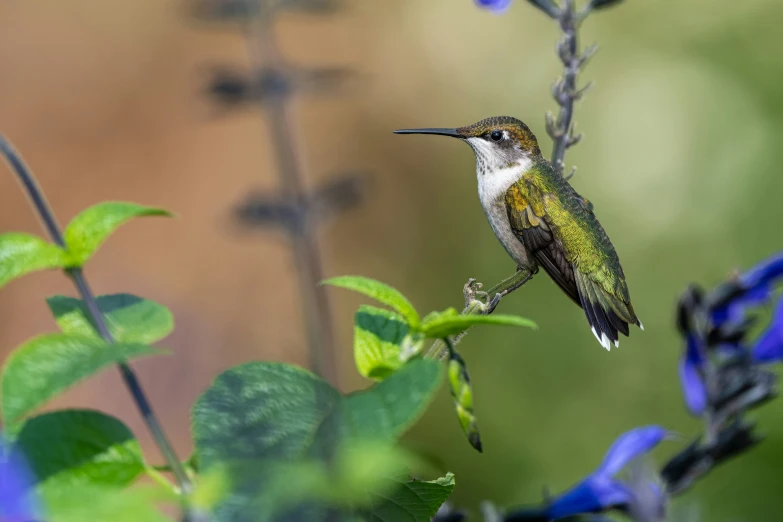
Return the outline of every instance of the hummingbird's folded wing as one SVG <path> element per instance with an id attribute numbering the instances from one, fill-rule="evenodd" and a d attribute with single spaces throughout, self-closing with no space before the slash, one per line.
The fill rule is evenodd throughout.
<path id="1" fill-rule="evenodd" d="M 509 220 L 512 230 L 519 240 L 524 244 L 527 251 L 531 253 L 542 267 L 553 280 L 577 305 L 582 306 L 579 295 L 572 264 L 567 260 L 563 246 L 559 239 L 555 238 L 551 228 L 546 222 L 545 217 L 540 217 L 535 213 L 526 196 L 527 190 L 519 184 L 525 182 L 521 181 L 516 185 L 512 186 L 506 194 L 506 203 Z"/>
<path id="2" fill-rule="evenodd" d="M 510 225 L 516 236 L 558 286 L 583 310 L 595 336 L 604 347 L 609 349 L 610 343 L 618 344 L 618 332 L 628 335 L 628 322 L 638 323 L 629 302 L 622 298 L 626 292 L 624 282 L 610 276 L 599 256 L 584 256 L 583 262 L 577 266 L 573 244 L 570 253 L 563 241 L 570 238 L 572 242 L 590 241 L 598 237 L 591 234 L 582 237 L 565 225 L 573 216 L 564 214 L 561 202 L 549 194 L 543 194 L 538 188 L 521 179 L 506 192 L 506 204 Z M 584 198 L 573 193 L 574 207 L 570 211 L 579 215 L 579 219 L 595 219 L 591 205 Z M 624 287 L 618 292 L 614 287 L 613 281 Z M 557 215 L 548 215 L 548 208 Z M 618 265 L 618 276 L 623 277 Z M 564 224 L 566 231 L 560 230 Z"/>

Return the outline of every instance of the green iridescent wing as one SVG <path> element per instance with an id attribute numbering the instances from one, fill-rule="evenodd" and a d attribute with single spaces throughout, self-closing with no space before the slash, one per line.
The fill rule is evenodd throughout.
<path id="1" fill-rule="evenodd" d="M 552 229 L 547 222 L 545 213 L 541 209 L 537 212 L 529 202 L 536 199 L 542 200 L 538 190 L 521 179 L 506 192 L 506 202 L 510 224 L 513 231 L 519 240 L 523 242 L 527 251 L 532 253 L 539 264 L 562 290 L 577 304 L 581 306 L 573 265 L 566 256 L 566 251 L 561 240 L 556 237 Z"/>
<path id="2" fill-rule="evenodd" d="M 591 204 L 575 192 L 566 181 L 547 176 L 541 184 L 524 177 L 510 188 L 505 197 L 511 228 L 545 271 L 574 302 L 583 308 L 594 335 L 605 348 L 609 349 L 610 343 L 619 344 L 619 333 L 629 335 L 628 323 L 640 324 L 634 313 L 619 260 L 609 239 L 593 214 Z"/>

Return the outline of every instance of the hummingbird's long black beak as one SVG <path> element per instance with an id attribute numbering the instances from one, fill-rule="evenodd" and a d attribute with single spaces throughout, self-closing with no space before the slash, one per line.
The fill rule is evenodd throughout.
<path id="1" fill-rule="evenodd" d="M 457 131 L 457 129 L 445 128 L 422 128 L 420 129 L 403 129 L 394 131 L 395 134 L 427 134 L 447 136 L 462 139 L 466 137 Z"/>

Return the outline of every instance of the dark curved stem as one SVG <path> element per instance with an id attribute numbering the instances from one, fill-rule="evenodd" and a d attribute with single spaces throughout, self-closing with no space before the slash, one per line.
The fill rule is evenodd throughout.
<path id="1" fill-rule="evenodd" d="M 331 312 L 325 288 L 319 284 L 324 278 L 323 264 L 313 229 L 307 214 L 307 195 L 304 172 L 292 115 L 293 108 L 288 99 L 292 89 L 288 86 L 264 99 L 264 107 L 267 111 L 269 127 L 276 156 L 281 187 L 285 198 L 297 209 L 297 224 L 289 229 L 292 243 L 309 346 L 311 369 L 333 385 L 337 383 L 336 357 Z M 258 26 L 247 28 L 246 33 L 248 48 L 254 71 L 258 74 L 265 70 L 282 71 L 286 65 L 275 40 L 272 28 L 273 16 L 272 10 L 265 0 L 246 0 L 249 9 L 251 1 L 260 1 L 261 14 L 254 19 Z"/>
<path id="2" fill-rule="evenodd" d="M 136 404 L 139 411 L 168 465 L 172 471 L 179 487 L 183 494 L 189 493 L 193 488 L 185 471 L 153 410 L 151 405 L 133 369 L 126 362 L 118 363 L 121 375 Z M 53 242 L 62 248 L 66 246 L 61 230 L 52 211 L 34 177 L 18 153 L 4 136 L 0 135 L 0 150 L 16 175 Z M 81 268 L 77 267 L 64 270 L 76 287 L 100 336 L 108 343 L 115 343 Z"/>

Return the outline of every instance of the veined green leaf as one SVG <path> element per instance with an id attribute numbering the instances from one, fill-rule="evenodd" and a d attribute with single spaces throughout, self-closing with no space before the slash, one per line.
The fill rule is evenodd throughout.
<path id="1" fill-rule="evenodd" d="M 345 396 L 309 372 L 289 365 L 274 363 L 250 363 L 225 371 L 195 404 L 193 411 L 193 433 L 202 473 L 221 468 L 230 470 L 230 491 L 215 510 L 217 522 L 236 520 L 244 514 L 252 513 L 256 520 L 287 520 L 297 515 L 312 520 L 326 504 L 335 503 L 351 511 L 354 503 L 367 505 L 359 486 L 364 485 L 366 493 L 386 490 L 370 468 L 357 469 L 354 477 L 347 468 L 332 477 L 334 482 L 330 484 L 318 479 L 327 456 L 333 460 L 344 447 L 355 448 L 368 441 L 387 448 L 419 417 L 431 400 L 442 379 L 441 365 L 433 360 L 416 359 L 403 366 L 382 382 L 366 390 Z M 309 478 L 294 485 L 280 478 L 297 470 L 304 470 L 302 476 Z M 375 463 L 380 474 L 391 460 L 400 461 L 396 458 Z M 297 505 L 287 504 L 295 493 Z M 272 461 L 283 462 L 282 467 L 272 467 Z M 342 468 L 333 461 L 335 473 Z M 278 511 L 281 505 L 285 508 L 282 515 Z M 282 493 L 277 486 L 287 488 Z"/>
<path id="2" fill-rule="evenodd" d="M 429 522 L 443 503 L 448 499 L 454 488 L 455 483 L 453 474 L 449 472 L 446 476 L 432 481 L 419 481 L 415 480 L 403 481 L 396 481 L 397 487 L 385 495 L 372 494 L 371 522 Z"/>
<path id="3" fill-rule="evenodd" d="M 117 342 L 150 344 L 165 338 L 173 329 L 174 325 L 172 313 L 163 305 L 128 294 L 115 294 L 97 297 L 97 304 L 102 313 L 110 332 Z M 99 337 L 83 301 L 75 298 L 63 296 L 53 296 L 46 300 L 58 325 L 64 333 Z"/>
<path id="4" fill-rule="evenodd" d="M 381 380 L 397 370 L 403 363 L 400 356 L 401 344 L 410 330 L 408 325 L 401 316 L 388 310 L 366 305 L 362 305 L 355 315 L 354 338 L 354 356 L 357 368 L 360 374 L 371 379 Z"/>
<path id="5" fill-rule="evenodd" d="M 103 202 L 86 209 L 76 216 L 67 226 L 64 233 L 65 242 L 71 258 L 70 262 L 71 266 L 82 266 L 95 252 L 100 246 L 117 228 L 133 218 L 147 216 L 171 216 L 169 212 L 163 209 L 148 207 L 133 203 L 119 202 Z"/>
<path id="6" fill-rule="evenodd" d="M 420 318 L 414 307 L 404 295 L 394 288 L 376 280 L 369 278 L 358 276 L 340 276 L 323 281 L 322 284 L 326 284 L 352 290 L 372 298 L 390 307 L 403 316 L 410 326 L 414 328 L 418 327 L 420 322 Z"/>
<path id="7" fill-rule="evenodd" d="M 6 361 L 2 373 L 2 413 L 3 423 L 8 426 L 20 420 L 61 392 L 114 363 L 144 356 L 166 353 L 146 345 L 119 343 L 111 345 L 94 337 L 63 334 L 47 334 L 30 340 L 17 349 Z"/>
<path id="8" fill-rule="evenodd" d="M 517 316 L 500 314 L 484 315 L 458 315 L 453 309 L 439 314 L 430 314 L 422 324 L 421 329 L 425 336 L 429 338 L 443 338 L 449 336 L 458 334 L 473 326 L 481 324 L 488 324 L 523 327 L 537 328 L 537 325 L 531 320 Z"/>
<path id="9" fill-rule="evenodd" d="M 252 460 L 293 458 L 303 455 L 313 442 L 314 437 L 324 420 L 341 401 L 340 393 L 313 374 L 303 369 L 288 364 L 252 362 L 235 367 L 219 375 L 211 386 L 195 403 L 192 414 L 194 441 L 198 452 L 200 469 L 204 471 L 217 464 Z"/>
<path id="10" fill-rule="evenodd" d="M 118 419 L 94 410 L 60 410 L 33 417 L 26 422 L 15 440 L 14 451 L 21 451 L 37 479 L 39 490 L 67 489 L 80 485 L 110 486 L 125 487 L 134 481 L 145 469 L 140 445 L 126 425 Z"/>
<path id="11" fill-rule="evenodd" d="M 49 243 L 40 237 L 23 233 L 8 233 L 0 235 L 0 288 L 14 279 L 35 271 L 61 268 L 66 266 L 68 262 L 68 255 L 64 250 L 53 244 Z"/>
<path id="12" fill-rule="evenodd" d="M 413 359 L 381 382 L 366 390 L 349 394 L 345 399 L 346 404 L 344 410 L 351 436 L 365 438 L 372 440 L 386 440 L 390 442 L 401 436 L 423 413 L 442 382 L 442 368 L 438 362 L 430 359 Z"/>

